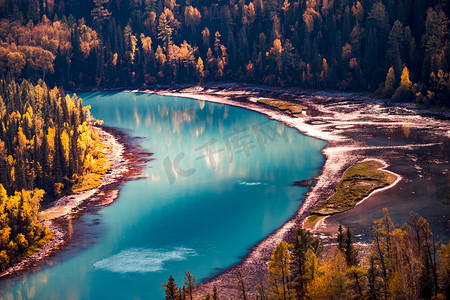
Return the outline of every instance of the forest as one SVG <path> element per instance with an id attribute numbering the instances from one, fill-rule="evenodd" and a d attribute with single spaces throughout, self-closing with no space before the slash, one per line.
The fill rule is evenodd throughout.
<path id="1" fill-rule="evenodd" d="M 91 188 L 96 184 L 109 167 L 98 132 L 94 130 L 87 107 L 83 107 L 81 100 L 75 94 L 71 97 L 58 88 L 49 89 L 42 81 L 35 85 L 27 81 L 18 84 L 13 81 L 0 80 L 0 272 L 22 258 L 30 255 L 51 238 L 51 232 L 40 222 L 39 211 L 41 204 L 55 199 L 65 194 Z"/>
<path id="2" fill-rule="evenodd" d="M 371 91 L 396 101 L 415 101 L 424 106 L 449 106 L 449 71 L 450 51 L 448 45 L 448 18 L 450 7 L 449 1 L 429 0 L 368 0 L 364 1 L 346 0 L 211 0 L 188 0 L 184 1 L 168 0 L 1 0 L 0 6 L 0 74 L 5 78 L 37 80 L 42 79 L 50 85 L 62 86 L 66 88 L 152 86 L 156 84 L 236 82 L 274 86 L 350 91 Z"/>
<path id="3" fill-rule="evenodd" d="M 104 147 L 88 111 L 76 95 L 66 95 L 63 89 L 146 87 L 177 84 L 210 84 L 229 82 L 289 88 L 366 92 L 371 92 L 393 101 L 414 102 L 424 107 L 450 108 L 450 58 L 448 21 L 450 2 L 444 0 L 185 0 L 0 0 L 0 272 L 28 255 L 51 239 L 52 235 L 39 218 L 39 210 L 42 205 L 63 195 L 95 186 L 110 165 L 103 153 Z M 359 260 L 350 228 L 340 230 L 336 248 L 323 252 L 321 243 L 306 231 L 299 229 L 293 244 L 282 242 L 277 246 L 268 265 L 266 282 L 255 288 L 259 299 L 290 299 L 348 297 L 361 299 L 414 298 L 450 299 L 450 246 L 435 241 L 426 220 L 412 214 L 410 224 L 397 227 L 385 211 L 385 216 L 373 223 L 373 247 L 365 260 Z M 179 289 L 172 277 L 164 286 L 168 299 L 192 297 L 195 279 L 188 271 L 183 288 Z M 238 285 L 245 300 L 249 288 L 238 271 Z M 204 299 L 217 299 L 217 291 L 212 291 Z"/>
<path id="4" fill-rule="evenodd" d="M 334 242 L 325 247 L 310 231 L 299 228 L 291 245 L 283 240 L 275 248 L 268 263 L 265 279 L 257 284 L 246 281 L 239 268 L 235 268 L 235 286 L 239 294 L 238 299 L 274 299 L 278 300 L 297 299 L 450 299 L 450 244 L 443 244 L 436 240 L 427 221 L 415 213 L 411 212 L 409 222 L 399 226 L 394 223 L 386 209 L 383 209 L 383 218 L 373 221 L 372 230 L 372 238 L 365 254 L 360 255 L 358 249 L 363 249 L 354 243 L 352 229 L 340 225 Z M 166 300 L 173 299 L 182 300 L 191 299 L 196 287 L 195 283 L 196 279 L 188 270 L 182 286 L 178 287 L 174 278 L 170 276 L 167 283 L 162 283 Z M 224 296 L 215 286 L 203 296 L 203 300 L 216 300 Z"/>

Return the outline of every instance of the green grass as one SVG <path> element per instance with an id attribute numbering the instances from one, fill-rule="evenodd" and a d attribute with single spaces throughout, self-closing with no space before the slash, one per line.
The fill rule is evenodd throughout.
<path id="1" fill-rule="evenodd" d="M 357 202 L 368 196 L 372 191 L 386 186 L 395 181 L 395 176 L 386 172 L 378 170 L 381 166 L 380 164 L 372 162 L 368 162 L 355 165 L 346 170 L 342 178 L 336 186 L 335 189 L 335 193 L 323 204 L 312 212 L 312 214 L 319 215 L 330 215 L 342 212 L 353 208 Z"/>

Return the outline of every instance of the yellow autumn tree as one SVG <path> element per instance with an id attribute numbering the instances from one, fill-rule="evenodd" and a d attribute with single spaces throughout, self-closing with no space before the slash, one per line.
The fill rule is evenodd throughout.
<path id="1" fill-rule="evenodd" d="M 22 190 L 21 192 L 17 192 L 13 195 L 8 197 L 3 185 L 0 184 L 0 270 L 3 270 L 12 264 L 30 255 L 51 238 L 51 232 L 47 229 L 45 225 L 41 224 L 38 219 L 38 214 L 44 191 L 36 189 L 29 191 Z"/>
<path id="2" fill-rule="evenodd" d="M 271 259 L 268 264 L 268 273 L 266 274 L 266 278 L 270 297 L 274 299 L 282 299 L 284 300 L 293 298 L 293 291 L 289 284 L 290 273 L 290 267 L 291 259 L 290 250 L 293 246 L 283 241 L 277 245 L 271 256 Z"/>
<path id="3" fill-rule="evenodd" d="M 70 141 L 70 137 L 66 129 L 65 128 L 61 134 L 61 141 L 63 148 L 63 153 L 65 161 L 66 162 L 68 163 L 69 161 L 69 153 L 70 149 L 69 146 Z"/>
<path id="4" fill-rule="evenodd" d="M 408 101 L 412 100 L 413 94 L 412 87 L 412 83 L 410 79 L 410 75 L 409 70 L 405 65 L 402 72 L 400 85 L 397 89 L 392 97 L 393 100 L 400 101 Z"/>
<path id="5" fill-rule="evenodd" d="M 202 81 L 204 77 L 204 65 L 203 60 L 199 57 L 196 65 L 196 69 L 197 75 L 199 80 Z"/>
<path id="6" fill-rule="evenodd" d="M 54 159 L 55 145 L 55 130 L 53 127 L 49 127 L 47 131 L 46 140 L 46 142 L 48 146 L 48 150 L 47 165 L 51 168 L 52 168 Z"/>
<path id="7" fill-rule="evenodd" d="M 151 37 L 146 37 L 142 32 L 140 36 L 140 37 L 142 45 L 142 48 L 145 54 L 150 54 L 152 50 L 152 41 Z"/>
<path id="8" fill-rule="evenodd" d="M 281 43 L 280 39 L 275 39 L 273 43 L 273 47 L 270 50 L 270 52 L 273 56 L 279 71 L 281 74 L 281 71 L 283 63 L 282 58 L 282 54 L 284 50 L 281 44 Z"/>
<path id="9" fill-rule="evenodd" d="M 347 272 L 347 264 L 344 255 L 337 249 L 335 248 L 330 251 L 324 257 L 320 259 L 315 275 L 309 283 L 307 287 L 307 297 L 314 299 L 344 299 L 348 292 L 347 287 L 348 283 Z"/>
<path id="10" fill-rule="evenodd" d="M 401 79 L 400 87 L 407 88 L 405 89 L 410 89 L 412 85 L 411 81 L 410 80 L 410 76 L 408 68 L 405 66 L 402 72 Z"/>

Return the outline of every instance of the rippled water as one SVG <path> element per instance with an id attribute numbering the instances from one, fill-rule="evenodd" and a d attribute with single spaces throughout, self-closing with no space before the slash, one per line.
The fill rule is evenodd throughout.
<path id="1" fill-rule="evenodd" d="M 326 144 L 322 141 L 304 136 L 296 131 L 257 113 L 239 108 L 181 98 L 133 93 L 96 92 L 80 94 L 86 104 L 92 105 L 91 113 L 106 125 L 127 129 L 131 135 L 143 137 L 141 144 L 147 150 L 154 153 L 155 160 L 148 163 L 144 171 L 145 178 L 125 183 L 116 202 L 94 214 L 86 214 L 72 223 L 73 231 L 78 234 L 70 245 L 42 265 L 20 276 L 0 282 L 3 298 L 30 299 L 161 299 L 164 293 L 161 285 L 172 274 L 178 284 L 182 284 L 185 271 L 189 269 L 197 278 L 198 282 L 238 262 L 250 248 L 283 224 L 295 214 L 308 188 L 292 186 L 292 181 L 310 179 L 319 173 L 324 161 L 320 151 Z"/>

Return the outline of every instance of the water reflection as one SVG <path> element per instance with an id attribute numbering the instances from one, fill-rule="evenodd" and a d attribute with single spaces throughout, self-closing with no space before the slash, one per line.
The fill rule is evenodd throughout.
<path id="1" fill-rule="evenodd" d="M 408 139 L 410 134 L 410 127 L 406 126 L 402 126 L 402 129 L 405 137 Z"/>
<path id="2" fill-rule="evenodd" d="M 200 280 L 239 261 L 249 248 L 279 227 L 295 213 L 307 188 L 291 186 L 293 181 L 313 178 L 320 170 L 324 160 L 320 152 L 324 142 L 300 135 L 297 131 L 257 113 L 223 105 L 178 98 L 126 93 L 89 93 L 81 95 L 86 104 L 92 105 L 92 114 L 109 126 L 117 126 L 131 131 L 133 135 L 145 138 L 140 141 L 143 147 L 154 153 L 154 159 L 144 171 L 145 179 L 127 182 L 123 187 L 116 203 L 99 211 L 99 216 L 86 214 L 72 224 L 74 235 L 99 231 L 90 241 L 78 241 L 70 255 L 61 251 L 36 273 L 26 277 L 0 282 L 0 289 L 7 290 L 15 299 L 29 298 L 25 291 L 30 290 L 36 299 L 130 299 L 162 299 L 164 292 L 161 285 L 172 274 L 179 283 L 184 277 L 184 272 L 188 269 Z M 92 221 L 97 220 L 101 224 L 92 226 Z"/>

